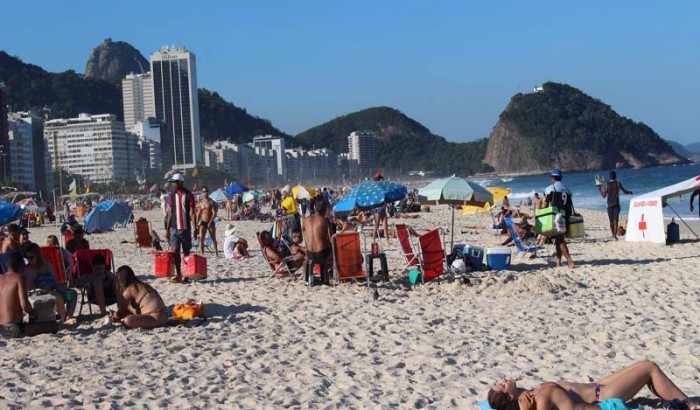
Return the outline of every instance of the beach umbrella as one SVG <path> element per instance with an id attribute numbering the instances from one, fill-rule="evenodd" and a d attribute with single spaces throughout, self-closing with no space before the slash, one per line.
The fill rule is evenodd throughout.
<path id="1" fill-rule="evenodd" d="M 418 194 L 421 201 L 425 203 L 446 204 L 451 205 L 452 209 L 451 249 L 454 244 L 454 213 L 456 205 L 463 205 L 484 206 L 486 202 L 493 203 L 493 194 L 478 184 L 458 177 L 453 176 L 451 177 L 438 179 L 433 181 L 423 188 L 419 189 Z"/>
<path id="2" fill-rule="evenodd" d="M 297 185 L 291 189 L 293 197 L 296 199 L 310 199 L 316 196 L 316 190 L 310 187 L 302 185 Z"/>
<path id="3" fill-rule="evenodd" d="M 338 202 L 335 206 L 335 211 L 339 213 L 352 211 L 356 207 L 362 210 L 367 210 L 379 207 L 387 203 L 403 199 L 407 194 L 407 189 L 404 185 L 394 182 L 384 180 L 378 181 L 367 180 L 350 189 Z"/>
<path id="4" fill-rule="evenodd" d="M 20 201 L 16 204 L 26 211 L 35 213 L 37 212 L 41 212 L 45 211 L 45 207 L 44 207 L 40 205 L 32 198 L 25 198 Z"/>
<path id="5" fill-rule="evenodd" d="M 132 212 L 128 204 L 124 201 L 118 201 L 108 200 L 98 204 L 85 218 L 84 224 L 84 228 L 87 233 L 92 233 L 96 231 L 104 232 L 112 229 L 116 224 L 124 225 L 128 222 Z"/>
<path id="6" fill-rule="evenodd" d="M 491 202 L 495 205 L 502 201 L 505 197 L 505 196 L 509 195 L 512 191 L 510 188 L 491 186 L 484 188 L 493 194 L 493 202 Z"/>
<path id="7" fill-rule="evenodd" d="M 252 201 L 256 198 L 260 196 L 260 193 L 256 191 L 247 191 L 249 192 L 245 192 L 242 197 L 242 201 L 245 203 Z"/>
<path id="8" fill-rule="evenodd" d="M 233 195 L 227 193 L 222 189 L 217 189 L 216 191 L 212 192 L 209 196 L 209 198 L 218 203 L 219 202 L 224 202 L 233 198 Z"/>
<path id="9" fill-rule="evenodd" d="M 234 195 L 249 191 L 249 187 L 239 184 L 231 184 L 225 188 L 225 192 L 229 194 L 230 195 Z"/>
<path id="10" fill-rule="evenodd" d="M 4 225 L 17 220 L 21 219 L 24 210 L 19 206 L 15 204 L 2 200 L 0 200 L 0 225 Z"/>

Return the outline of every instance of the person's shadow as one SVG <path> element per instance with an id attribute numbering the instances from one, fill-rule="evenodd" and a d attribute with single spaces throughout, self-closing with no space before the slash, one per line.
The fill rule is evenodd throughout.
<path id="1" fill-rule="evenodd" d="M 265 312 L 268 310 L 266 307 L 244 303 L 239 305 L 232 305 L 228 306 L 215 303 L 205 303 L 205 305 L 207 320 L 214 322 L 227 320 L 232 321 L 236 321 L 238 317 L 248 313 L 254 313 Z"/>

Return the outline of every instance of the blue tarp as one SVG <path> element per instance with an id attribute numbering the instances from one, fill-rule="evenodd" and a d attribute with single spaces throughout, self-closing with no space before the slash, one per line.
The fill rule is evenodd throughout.
<path id="1" fill-rule="evenodd" d="M 126 202 L 120 201 L 107 200 L 98 204 L 86 217 L 84 223 L 84 228 L 87 233 L 92 233 L 96 231 L 104 232 L 113 229 L 115 225 L 126 225 L 131 215 L 132 211 Z"/>
<path id="2" fill-rule="evenodd" d="M 0 225 L 4 225 L 9 223 L 20 219 L 23 213 L 23 209 L 19 206 L 3 200 L 0 200 Z"/>

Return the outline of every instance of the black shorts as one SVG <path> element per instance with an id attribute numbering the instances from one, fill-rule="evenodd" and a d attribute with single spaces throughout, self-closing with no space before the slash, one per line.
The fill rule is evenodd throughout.
<path id="1" fill-rule="evenodd" d="M 326 260 L 330 256 L 332 252 L 332 248 L 330 247 L 319 252 L 315 252 L 307 251 L 307 257 L 309 260 L 316 261 L 322 261 Z"/>
<path id="2" fill-rule="evenodd" d="M 608 216 L 610 221 L 617 220 L 619 220 L 620 209 L 621 211 L 620 205 L 613 205 L 615 206 L 610 206 L 607 208 Z"/>

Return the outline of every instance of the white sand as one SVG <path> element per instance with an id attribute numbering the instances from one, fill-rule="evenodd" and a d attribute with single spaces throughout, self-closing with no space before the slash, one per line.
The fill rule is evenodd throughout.
<path id="1" fill-rule="evenodd" d="M 205 300 L 210 320 L 201 327 L 134 331 L 102 327 L 100 322 L 84 320 L 75 328 L 61 330 L 59 334 L 12 341 L 0 341 L 0 408 L 23 407 L 96 408 L 145 407 L 192 408 L 469 408 L 475 400 L 484 398 L 489 386 L 504 376 L 513 377 L 526 387 L 548 380 L 591 381 L 638 359 L 654 359 L 690 395 L 700 391 L 700 262 L 698 242 L 685 242 L 671 247 L 610 241 L 605 214 L 585 212 L 588 237 L 569 244 L 577 269 L 553 269 L 546 259 L 516 258 L 511 270 L 493 274 L 474 287 L 444 282 L 409 290 L 397 272 L 405 265 L 396 241 L 388 252 L 392 281 L 379 289 L 380 299 L 374 303 L 365 288 L 355 284 L 309 289 L 300 282 L 291 284 L 284 280 L 264 281 L 269 271 L 259 253 L 254 232 L 270 226 L 252 222 L 236 223 L 240 235 L 247 238 L 256 257 L 242 261 L 209 258 L 209 281 L 191 285 L 174 285 L 153 277 L 152 257 L 118 241 L 133 237 L 129 229 L 90 237 L 92 248 L 107 247 L 114 251 L 117 265 L 130 264 L 142 278 L 155 285 L 169 306 L 192 298 Z M 457 217 L 456 242 L 494 247 L 499 241 L 490 230 L 470 230 L 464 227 L 491 223 L 485 216 Z M 439 207 L 415 220 L 405 221 L 420 231 L 450 223 L 448 208 Z M 46 235 L 59 232 L 57 227 L 31 228 L 31 239 L 43 243 Z M 161 232 L 159 211 L 145 214 Z M 555 248 L 549 244 L 545 256 L 550 257 Z M 640 395 L 653 397 L 646 389 Z"/>

